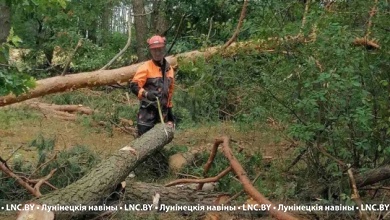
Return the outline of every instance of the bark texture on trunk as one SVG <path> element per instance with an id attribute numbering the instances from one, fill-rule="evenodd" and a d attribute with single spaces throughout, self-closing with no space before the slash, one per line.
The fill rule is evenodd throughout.
<path id="1" fill-rule="evenodd" d="M 356 184 L 358 188 L 373 184 L 381 181 L 386 180 L 390 178 L 390 165 L 386 165 L 384 166 L 372 169 L 369 170 L 363 173 L 359 174 L 355 176 Z"/>
<path id="2" fill-rule="evenodd" d="M 173 128 L 166 126 L 168 137 L 166 134 L 162 125 L 163 124 L 157 124 L 154 128 L 139 138 L 134 140 L 128 145 L 122 148 L 110 157 L 104 160 L 87 174 L 79 180 L 71 184 L 66 187 L 45 195 L 32 201 L 34 204 L 59 205 L 73 205 L 71 206 L 85 205 L 89 206 L 101 204 L 103 200 L 107 199 L 122 181 L 124 181 L 129 174 L 136 166 L 142 162 L 149 156 L 161 149 L 173 139 Z M 55 217 L 68 218 L 72 212 L 57 212 Z"/>
<path id="3" fill-rule="evenodd" d="M 153 4 L 153 11 L 151 15 L 150 24 L 151 30 L 150 30 L 152 34 L 164 35 L 166 31 L 169 27 L 169 24 L 166 18 L 165 13 L 166 2 L 164 1 L 154 1 Z"/>
<path id="4" fill-rule="evenodd" d="M 140 61 L 145 61 L 147 58 L 146 48 L 147 44 L 146 45 L 148 31 L 147 20 L 145 13 L 144 5 L 144 1 L 142 0 L 133 0 L 132 2 L 135 15 L 134 16 L 134 22 L 136 34 L 137 49 L 136 49 L 139 62 Z"/>
<path id="5" fill-rule="evenodd" d="M 1 44 L 7 41 L 6 40 L 9 34 L 11 27 L 11 10 L 9 6 L 3 1 L 1 2 L 0 3 L 0 44 Z"/>
<path id="6" fill-rule="evenodd" d="M 125 198 L 126 201 L 134 201 L 138 203 L 144 203 L 151 204 L 153 200 L 153 197 L 157 192 L 160 196 L 160 204 L 171 205 L 199 205 L 197 204 L 206 205 L 213 205 L 217 204 L 219 197 L 227 195 L 223 193 L 212 193 L 204 191 L 200 191 L 192 189 L 188 187 L 166 187 L 156 184 L 140 182 L 132 182 L 131 180 L 127 180 Z"/>
<path id="7" fill-rule="evenodd" d="M 371 169 L 361 173 L 354 173 L 355 182 L 358 189 L 367 186 L 372 185 L 379 182 L 390 179 L 390 165 L 385 165 L 383 166 Z M 327 185 L 322 184 L 317 186 L 311 187 L 307 190 L 303 192 L 302 193 L 300 197 L 303 197 L 307 199 L 313 199 L 317 197 L 321 197 L 324 196 L 324 197 L 329 194 L 329 189 L 339 188 L 337 187 L 339 186 L 335 183 L 329 183 L 331 184 Z M 334 192 L 337 193 L 339 192 Z"/>

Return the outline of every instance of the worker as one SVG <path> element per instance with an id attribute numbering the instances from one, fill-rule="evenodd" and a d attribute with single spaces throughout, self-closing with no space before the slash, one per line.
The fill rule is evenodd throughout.
<path id="1" fill-rule="evenodd" d="M 156 35 L 147 40 L 148 46 L 152 59 L 147 61 L 138 68 L 130 84 L 130 91 L 137 96 L 140 101 L 140 107 L 137 118 L 137 123 L 138 135 L 140 136 L 150 130 L 156 124 L 161 122 L 159 114 L 157 98 L 160 103 L 161 110 L 164 121 L 163 123 L 167 123 L 173 127 L 175 123 L 175 118 L 172 111 L 173 104 L 172 103 L 172 97 L 174 89 L 174 73 L 173 69 L 165 58 L 166 52 L 166 41 L 165 37 Z"/>

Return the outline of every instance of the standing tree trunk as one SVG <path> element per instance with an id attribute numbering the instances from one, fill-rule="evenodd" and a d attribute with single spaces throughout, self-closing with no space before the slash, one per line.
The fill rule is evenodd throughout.
<path id="1" fill-rule="evenodd" d="M 101 41 L 103 45 L 108 44 L 108 42 L 107 41 L 110 33 L 111 27 L 111 19 L 113 12 L 113 5 L 111 1 L 109 1 L 106 3 L 106 7 L 103 9 L 101 29 L 102 33 L 102 37 Z"/>
<path id="2" fill-rule="evenodd" d="M 132 1 L 134 13 L 134 22 L 136 34 L 136 39 L 137 45 L 136 43 L 137 51 L 138 61 L 144 61 L 148 59 L 147 54 L 145 48 L 146 48 L 147 34 L 148 34 L 147 19 L 146 14 L 145 16 L 144 1 L 142 0 L 134 0 Z"/>
<path id="3" fill-rule="evenodd" d="M 0 4 L 0 44 L 1 44 L 7 41 L 6 40 L 9 34 L 11 27 L 11 9 L 9 5 L 8 5 L 3 1 L 1 1 Z"/>
<path id="4" fill-rule="evenodd" d="M 150 25 L 152 34 L 156 34 L 163 35 L 166 31 L 168 29 L 169 25 L 164 12 L 165 5 L 165 1 L 154 1 L 153 4 L 153 11 L 151 15 L 151 23 Z"/>
<path id="5" fill-rule="evenodd" d="M 5 1 L 1 1 L 0 4 L 0 49 L 2 46 L 2 44 L 6 42 L 11 28 L 11 10 L 10 6 L 5 3 Z M 8 63 L 8 59 L 5 55 L 4 53 L 0 53 L 0 63 L 2 63 L 2 62 L 6 64 Z"/>

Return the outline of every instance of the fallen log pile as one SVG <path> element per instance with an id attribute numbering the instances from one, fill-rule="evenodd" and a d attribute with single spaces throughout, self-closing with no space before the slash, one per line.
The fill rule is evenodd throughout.
<path id="1" fill-rule="evenodd" d="M 62 189 L 58 189 L 50 184 L 49 180 L 56 170 L 52 170 L 49 175 L 40 179 L 32 180 L 21 178 L 8 167 L 5 160 L 1 159 L 0 168 L 5 174 L 15 179 L 32 194 L 37 198 L 25 202 L 35 207 L 19 212 L 17 219 L 25 219 L 28 215 L 30 220 L 39 219 L 72 219 L 79 217 L 97 218 L 113 214 L 131 204 L 147 204 L 159 211 L 165 211 L 166 207 L 185 206 L 211 206 L 230 205 L 236 208 L 232 215 L 239 215 L 245 205 L 260 205 L 267 206 L 267 213 L 277 219 L 298 219 L 298 217 L 285 212 L 261 194 L 253 185 L 260 173 L 252 183 L 248 178 L 246 172 L 238 161 L 229 145 L 229 139 L 225 137 L 216 139 L 207 162 L 204 166 L 203 178 L 179 179 L 163 185 L 141 182 L 137 182 L 132 179 L 128 178 L 129 174 L 140 164 L 155 153 L 160 150 L 173 139 L 174 128 L 168 127 L 168 137 L 163 126 L 159 124 L 142 136 L 120 149 L 110 157 L 104 160 L 82 178 Z M 231 203 L 238 195 L 232 196 L 228 193 L 209 191 L 202 191 L 204 184 L 214 184 L 232 171 L 236 177 L 241 183 L 244 191 L 250 198 L 243 204 Z M 208 177 L 207 173 L 211 167 L 219 149 L 231 164 L 215 177 Z M 377 172 L 372 172 L 373 176 L 357 174 L 355 186 L 364 186 L 381 180 L 387 176 L 382 176 L 384 167 Z M 103 209 L 91 212 L 81 209 L 71 212 L 54 208 L 59 206 L 68 207 L 81 207 L 85 206 L 92 207 L 108 207 L 108 211 Z M 222 219 L 221 215 L 230 215 L 226 213 L 209 211 L 205 213 L 208 219 Z M 50 186 L 53 191 L 43 196 L 38 189 L 44 184 Z M 254 214 L 250 211 L 245 214 Z M 49 212 L 48 207 L 53 207 Z"/>
<path id="2" fill-rule="evenodd" d="M 174 131 L 173 127 L 168 127 L 168 137 L 165 133 L 163 125 L 159 124 L 139 138 L 119 150 L 111 156 L 103 161 L 82 178 L 62 189 L 56 189 L 48 194 L 42 195 L 39 193 L 39 186 L 45 183 L 50 184 L 49 181 L 50 176 L 43 178 L 38 187 L 34 187 L 30 186 L 31 182 L 22 179 L 12 172 L 3 160 L 1 163 L 0 169 L 11 177 L 18 179 L 18 182 L 32 193 L 36 198 L 25 203 L 34 206 L 33 208 L 19 212 L 17 219 L 25 219 L 26 215 L 31 219 L 70 219 L 91 214 L 87 212 L 83 212 L 82 207 L 74 212 L 54 208 L 62 206 L 67 207 L 100 206 L 111 207 L 109 212 L 120 211 L 124 204 L 119 201 L 153 204 L 159 208 L 160 204 L 167 205 L 220 205 L 229 200 L 230 196 L 228 193 L 207 192 L 201 190 L 206 183 L 214 183 L 227 174 L 232 171 L 242 183 L 244 190 L 259 204 L 272 204 L 253 187 L 240 164 L 235 158 L 229 146 L 227 137 L 217 140 L 214 145 L 209 159 L 205 166 L 204 175 L 205 179 L 197 179 L 177 180 L 167 184 L 165 186 L 154 184 L 135 182 L 127 177 L 135 168 L 147 158 L 163 148 L 167 144 L 172 140 Z M 222 150 L 224 154 L 228 159 L 231 165 L 222 172 L 217 177 L 207 177 L 207 173 L 216 155 L 217 147 L 223 143 Z M 272 209 L 270 209 L 270 214 L 278 219 L 297 219 L 287 213 Z M 198 189 L 190 188 L 180 183 L 198 183 Z M 55 207 L 48 212 L 48 207 Z M 93 214 L 102 214 L 106 210 L 101 210 L 103 212 Z M 55 171 L 53 169 L 51 176 Z"/>

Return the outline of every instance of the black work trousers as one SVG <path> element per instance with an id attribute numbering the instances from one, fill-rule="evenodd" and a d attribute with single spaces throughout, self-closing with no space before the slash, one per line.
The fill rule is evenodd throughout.
<path id="1" fill-rule="evenodd" d="M 157 106 L 156 106 L 152 104 L 147 105 L 141 104 L 138 114 L 137 123 L 138 136 L 142 135 L 154 127 L 155 124 L 160 123 L 160 118 Z M 168 109 L 166 107 L 162 107 L 162 111 L 164 122 L 165 123 L 166 122 L 167 114 Z"/>

